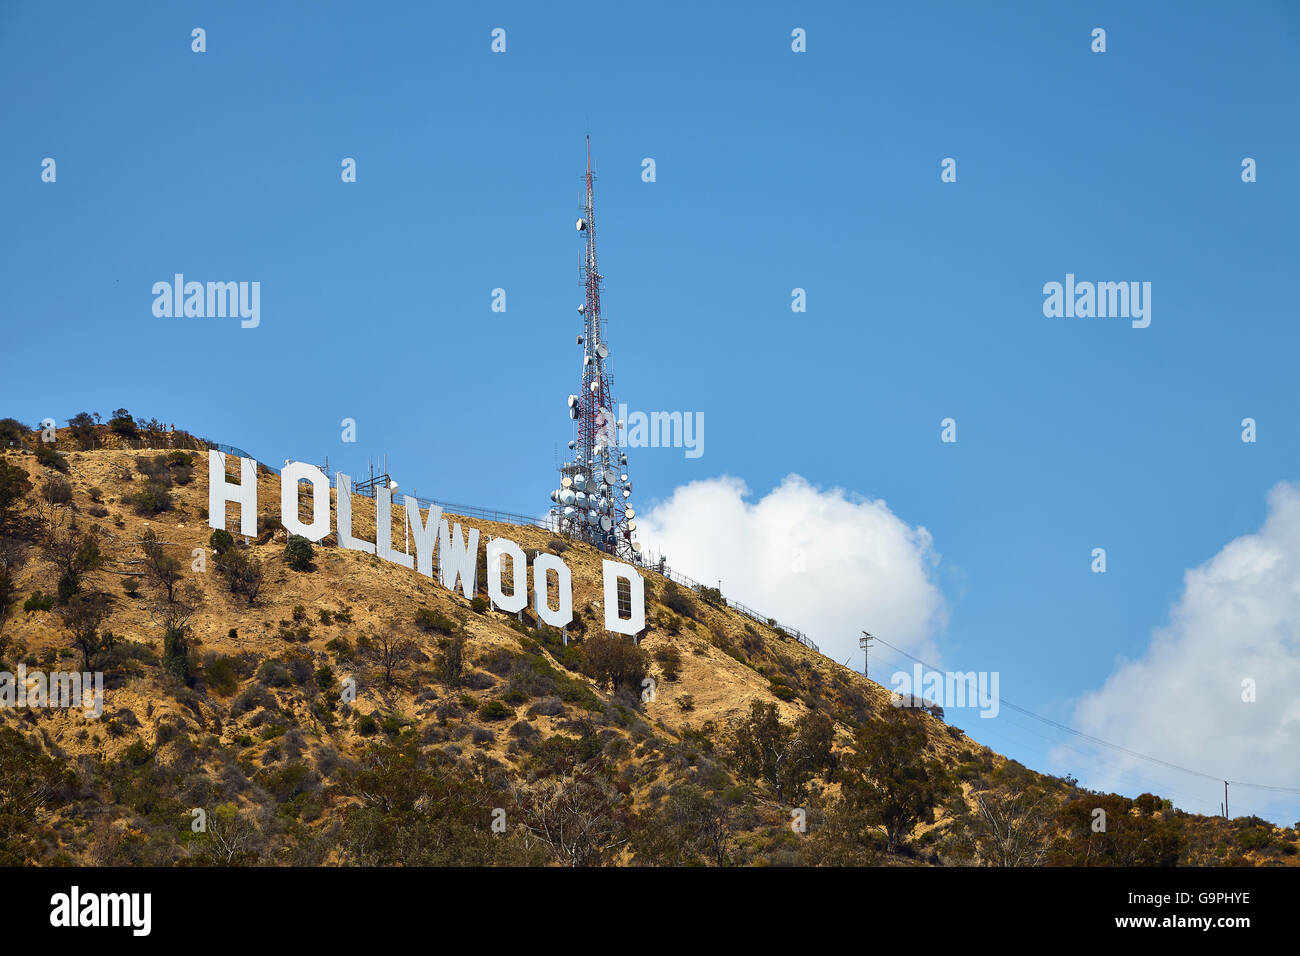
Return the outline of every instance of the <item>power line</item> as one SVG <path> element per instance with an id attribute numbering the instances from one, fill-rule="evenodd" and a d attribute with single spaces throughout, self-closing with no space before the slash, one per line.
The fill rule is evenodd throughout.
<path id="1" fill-rule="evenodd" d="M 1135 792 L 1157 792 L 1211 808 L 1213 815 L 1220 815 L 1219 805 L 1203 796 L 1193 795 L 1143 776 L 1133 767 L 1100 769 L 1088 759 L 1095 755 L 1095 751 L 1086 752 L 1066 742 L 1051 738 L 1013 719 L 1007 714 L 997 728 L 988 729 L 994 734 L 998 731 L 1005 732 L 1005 743 L 1043 755 L 1048 761 L 1058 759 L 1048 747 L 1030 744 L 1011 731 L 1017 731 L 1043 741 L 1052 748 L 1064 749 L 1075 756 L 1068 761 L 1071 765 L 1089 772 L 1100 778 L 1109 777 L 1126 782 L 1131 786 L 1136 783 Z M 985 737 L 985 746 L 989 745 Z"/>
<path id="2" fill-rule="evenodd" d="M 1204 779 L 1225 782 L 1233 785 L 1266 791 L 1300 795 L 1300 788 L 1281 787 L 1226 779 L 1222 777 L 1185 767 L 1129 749 L 1123 746 L 1083 732 L 1067 725 L 1038 714 L 999 696 L 1000 704 L 1062 731 L 1099 745 L 1107 747 L 1132 757 Z M 873 639 L 932 671 L 940 671 L 938 667 L 928 663 L 878 637 Z"/>

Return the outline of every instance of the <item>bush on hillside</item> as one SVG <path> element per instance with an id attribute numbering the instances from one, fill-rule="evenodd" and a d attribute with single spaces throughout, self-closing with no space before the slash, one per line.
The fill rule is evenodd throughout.
<path id="1" fill-rule="evenodd" d="M 284 551 L 284 558 L 289 567 L 293 570 L 303 572 L 312 570 L 312 562 L 314 555 L 314 550 L 310 541 L 303 536 L 292 534 L 288 537 Z"/>

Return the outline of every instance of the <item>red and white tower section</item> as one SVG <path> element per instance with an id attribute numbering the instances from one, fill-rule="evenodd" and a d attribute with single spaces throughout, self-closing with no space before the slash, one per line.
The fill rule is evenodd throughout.
<path id="1" fill-rule="evenodd" d="M 595 178 L 591 165 L 588 139 L 584 202 L 575 228 L 585 241 L 582 273 L 584 300 L 577 310 L 583 319 L 583 330 L 576 340 L 583 350 L 582 387 L 568 398 L 568 412 L 574 426 L 565 462 L 560 466 L 560 486 L 550 493 L 560 530 L 628 561 L 639 561 L 640 545 L 635 538 L 635 514 L 630 501 L 632 488 L 627 469 L 627 455 L 619 447 L 619 433 L 624 423 L 617 421 L 607 328 L 601 309 L 602 276 L 598 270 L 593 186 Z"/>

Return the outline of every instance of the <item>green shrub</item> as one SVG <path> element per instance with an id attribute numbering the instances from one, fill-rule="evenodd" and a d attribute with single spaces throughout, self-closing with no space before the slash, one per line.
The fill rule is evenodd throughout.
<path id="1" fill-rule="evenodd" d="M 311 570 L 314 550 L 310 541 L 303 536 L 290 534 L 286 543 L 284 553 L 285 561 L 292 570 L 303 572 Z"/>
<path id="2" fill-rule="evenodd" d="M 131 505 L 137 514 L 141 516 L 153 516 L 172 509 L 173 503 L 167 488 L 160 482 L 150 480 L 146 485 L 144 489 L 132 495 L 126 496 L 122 499 Z"/>
<path id="3" fill-rule="evenodd" d="M 207 686 L 220 696 L 229 696 L 234 693 L 238 686 L 238 676 L 232 659 L 228 656 L 223 655 L 209 659 L 204 668 L 204 675 Z"/>
<path id="4" fill-rule="evenodd" d="M 136 421 L 126 409 L 120 408 L 114 411 L 108 422 L 108 427 L 116 434 L 126 437 L 135 437 L 137 433 Z"/>
<path id="5" fill-rule="evenodd" d="M 454 621 L 438 610 L 421 607 L 416 609 L 415 616 L 415 624 L 423 631 L 450 635 L 455 631 L 456 625 Z"/>
<path id="6" fill-rule="evenodd" d="M 649 655 L 629 637 L 594 634 L 584 641 L 582 648 L 582 670 L 602 688 L 611 687 L 616 690 L 627 686 L 639 691 L 649 669 Z"/>
<path id="7" fill-rule="evenodd" d="M 366 714 L 359 717 L 356 722 L 356 731 L 359 735 L 368 737 L 376 733 L 379 728 L 378 724 L 372 715 Z"/>
<path id="8" fill-rule="evenodd" d="M 663 679 L 668 682 L 677 681 L 680 675 L 681 665 L 681 655 L 677 648 L 672 645 L 665 644 L 657 648 L 654 653 L 654 658 L 659 665 Z"/>
<path id="9" fill-rule="evenodd" d="M 483 702 L 479 707 L 477 713 L 480 719 L 491 721 L 503 720 L 514 716 L 514 711 L 504 701 L 494 699 Z"/>
<path id="10" fill-rule="evenodd" d="M 354 653 L 354 648 L 346 638 L 337 637 L 329 640 L 325 645 L 325 649 L 331 652 L 340 660 L 351 660 Z"/>
<path id="11" fill-rule="evenodd" d="M 471 601 L 471 609 L 476 613 L 481 614 L 485 614 L 488 609 L 488 602 L 482 596 L 475 596 Z"/>
<path id="12" fill-rule="evenodd" d="M 715 606 L 723 606 L 725 603 L 720 589 L 715 587 L 707 587 L 702 585 L 696 590 L 699 595 L 705 602 Z"/>
<path id="13" fill-rule="evenodd" d="M 0 445 L 19 445 L 31 431 L 29 427 L 13 418 L 0 419 Z"/>
<path id="14" fill-rule="evenodd" d="M 54 597 L 44 595 L 40 590 L 36 590 L 24 603 L 23 608 L 25 612 L 40 611 L 49 611 L 53 607 L 54 601 Z"/>
<path id="15" fill-rule="evenodd" d="M 65 456 L 55 451 L 51 444 L 41 442 L 36 445 L 35 455 L 38 463 L 42 466 L 52 468 L 65 474 L 68 470 L 68 465 Z"/>
<path id="16" fill-rule="evenodd" d="M 677 614 L 692 619 L 697 619 L 699 612 L 697 606 L 693 600 L 673 582 L 668 581 L 663 596 L 663 602 L 665 606 Z"/>
<path id="17" fill-rule="evenodd" d="M 232 535 L 224 529 L 215 529 L 211 535 L 209 540 L 209 544 L 215 555 L 220 555 L 230 548 L 234 546 L 234 539 Z"/>

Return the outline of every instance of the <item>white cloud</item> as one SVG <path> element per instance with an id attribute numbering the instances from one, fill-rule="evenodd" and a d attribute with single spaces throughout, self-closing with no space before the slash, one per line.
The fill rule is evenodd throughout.
<path id="1" fill-rule="evenodd" d="M 1184 592 L 1172 610 L 1169 625 L 1156 630 L 1142 659 L 1122 662 L 1099 690 L 1084 696 L 1076 707 L 1077 728 L 1144 754 L 1229 779 L 1300 788 L 1300 486 L 1281 482 L 1269 493 L 1267 517 L 1259 532 L 1234 539 L 1204 565 L 1185 573 Z M 1103 749 L 1092 759 L 1105 767 L 1106 778 L 1083 781 L 1089 786 L 1131 794 L 1134 785 L 1123 778 L 1124 770 L 1140 772 L 1145 779 L 1169 784 L 1163 795 L 1192 812 L 1214 812 L 1222 795 L 1222 784 L 1168 770 Z M 1240 787 L 1228 791 L 1232 815 L 1255 813 L 1288 826 L 1300 817 L 1300 797 Z M 1243 679 L 1255 680 L 1256 703 L 1242 702 Z M 1175 791 L 1198 798 L 1200 802 L 1180 798 Z"/>
<path id="2" fill-rule="evenodd" d="M 721 577 L 723 594 L 808 634 L 827 655 L 843 663 L 851 654 L 860 668 L 859 632 L 867 629 L 927 660 L 937 656 L 932 639 L 946 624 L 946 603 L 932 576 L 938 561 L 929 533 L 922 527 L 911 527 L 891 512 L 883 500 L 864 500 L 838 489 L 820 491 L 798 475 L 792 475 L 755 503 L 742 480 L 727 477 L 691 482 L 638 518 L 638 536 L 650 547 L 666 555 L 671 568 L 713 587 Z"/>

